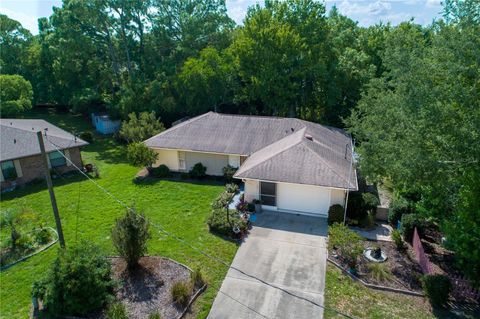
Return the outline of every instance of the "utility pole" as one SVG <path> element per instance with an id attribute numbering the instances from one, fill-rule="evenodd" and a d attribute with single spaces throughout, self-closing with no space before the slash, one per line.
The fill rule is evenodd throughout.
<path id="1" fill-rule="evenodd" d="M 44 165 L 44 171 L 45 171 L 48 188 L 53 211 L 55 219 L 57 231 L 61 248 L 65 248 L 65 243 L 61 223 L 53 187 L 52 179 L 49 171 L 47 154 L 45 150 L 45 147 L 43 139 L 42 132 L 38 130 L 37 135 L 42 156 Z"/>

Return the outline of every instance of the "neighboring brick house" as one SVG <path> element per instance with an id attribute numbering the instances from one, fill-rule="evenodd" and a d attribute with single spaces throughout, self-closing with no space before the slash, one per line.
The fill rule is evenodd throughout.
<path id="1" fill-rule="evenodd" d="M 43 120 L 17 119 L 0 119 L 1 128 L 0 143 L 0 172 L 1 190 L 10 188 L 24 184 L 36 179 L 44 178 L 45 174 L 37 136 L 37 131 L 43 131 L 45 148 L 48 155 L 48 162 L 49 168 L 60 174 L 76 169 L 65 157 L 69 158 L 76 166 L 83 167 L 80 149 L 81 146 L 89 145 L 88 143 L 61 129 Z M 54 145 L 63 152 L 65 158 L 56 150 Z"/>

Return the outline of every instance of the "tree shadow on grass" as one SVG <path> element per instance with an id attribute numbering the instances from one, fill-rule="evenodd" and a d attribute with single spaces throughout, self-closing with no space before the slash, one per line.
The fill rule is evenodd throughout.
<path id="1" fill-rule="evenodd" d="M 2 193 L 1 196 L 2 200 L 9 200 L 37 193 L 44 191 L 48 189 L 47 184 L 45 178 L 40 178 L 24 185 L 20 186 L 9 192 Z M 84 181 L 86 178 L 78 172 L 71 174 L 67 174 L 61 177 L 56 177 L 53 181 L 54 188 L 70 184 Z"/>
<path id="2" fill-rule="evenodd" d="M 137 180 L 133 182 L 137 185 L 141 187 L 148 187 L 156 184 L 162 181 L 168 181 L 178 183 L 183 183 L 195 185 L 216 186 L 223 186 L 225 183 L 221 181 L 217 180 L 207 179 L 200 180 L 190 179 L 183 179 L 179 177 L 175 176 L 170 178 L 161 178 L 151 177 L 149 176 L 141 180 Z"/>

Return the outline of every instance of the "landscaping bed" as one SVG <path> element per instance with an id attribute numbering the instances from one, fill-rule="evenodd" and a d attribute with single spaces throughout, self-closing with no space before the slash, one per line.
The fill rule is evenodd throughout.
<path id="1" fill-rule="evenodd" d="M 363 240 L 362 244 L 364 248 L 375 247 L 380 247 L 382 251 L 386 253 L 388 259 L 382 263 L 375 263 L 367 260 L 363 255 L 358 259 L 357 270 L 357 277 L 370 284 L 378 285 L 398 289 L 421 292 L 422 290 L 420 279 L 423 274 L 421 269 L 415 259 L 414 252 L 408 244 L 404 251 L 399 251 L 396 247 L 394 243 L 388 242 L 384 242 Z M 375 278 L 375 272 L 369 268 L 374 264 L 380 265 L 387 270 L 382 279 Z M 345 269 L 349 269 L 345 259 L 336 255 L 334 250 L 330 250 L 329 255 L 335 261 Z"/>
<path id="2" fill-rule="evenodd" d="M 117 300 L 125 305 L 128 313 L 128 317 L 133 319 L 138 318 L 147 318 L 150 314 L 158 312 L 163 319 L 174 318 L 178 318 L 184 311 L 186 306 L 177 305 L 172 301 L 171 289 L 174 283 L 181 281 L 188 282 L 190 279 L 191 270 L 184 266 L 172 260 L 165 258 L 153 256 L 141 258 L 138 267 L 131 271 L 127 269 L 125 261 L 121 258 L 112 258 L 112 268 L 114 278 L 120 282 L 120 286 L 116 292 Z M 192 296 L 198 293 L 201 287 L 193 287 L 191 294 Z"/>

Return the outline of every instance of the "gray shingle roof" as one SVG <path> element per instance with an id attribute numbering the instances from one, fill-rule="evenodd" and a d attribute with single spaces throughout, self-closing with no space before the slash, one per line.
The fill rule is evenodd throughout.
<path id="1" fill-rule="evenodd" d="M 347 182 L 349 173 L 351 160 L 349 146 L 352 140 L 347 133 L 342 130 L 293 118 L 285 118 L 250 116 L 232 115 L 209 112 L 173 127 L 145 141 L 146 145 L 150 147 L 245 155 L 250 157 L 245 161 L 234 177 L 286 182 L 331 187 L 357 189 L 356 170 L 352 169 L 350 183 Z M 312 137 L 310 141 L 306 136 Z"/>
<path id="2" fill-rule="evenodd" d="M 46 131 L 49 140 L 61 149 L 64 149 L 89 145 L 86 141 L 76 138 L 71 134 L 48 122 L 43 120 L 29 119 L 0 119 L 1 132 L 0 145 L 0 161 L 2 161 L 40 154 L 40 148 L 38 144 L 37 131 Z M 54 146 L 45 141 L 45 147 L 47 152 L 55 150 Z"/>

